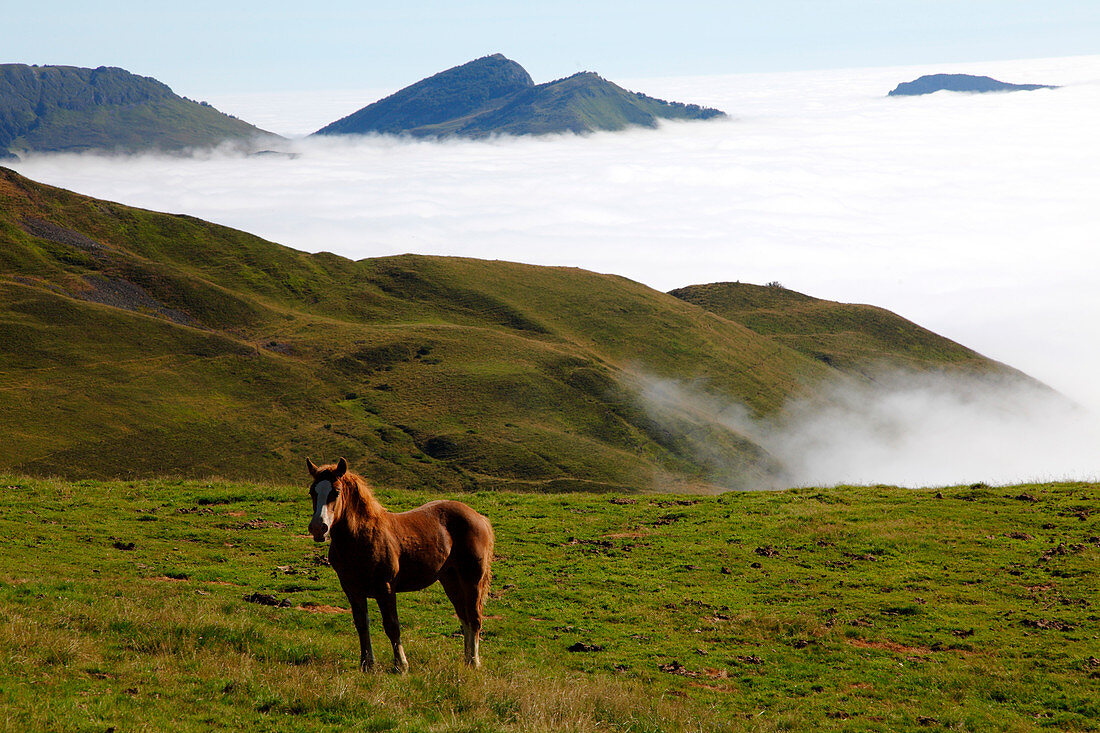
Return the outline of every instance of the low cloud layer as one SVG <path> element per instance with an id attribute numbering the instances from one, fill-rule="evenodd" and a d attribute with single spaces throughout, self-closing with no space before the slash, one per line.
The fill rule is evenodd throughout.
<path id="1" fill-rule="evenodd" d="M 1094 415 L 1041 386 L 1014 380 L 894 372 L 880 375 L 874 383 L 842 379 L 825 386 L 813 399 L 793 402 L 770 419 L 753 419 L 747 409 L 695 387 L 653 377 L 640 377 L 639 399 L 650 415 L 666 427 L 685 435 L 712 434 L 716 427 L 745 437 L 765 450 L 780 470 L 773 482 L 747 488 L 887 483 L 913 487 L 976 483 L 999 484 L 1070 479 L 1100 479 L 1100 423 Z M 706 445 L 695 445 L 695 458 L 710 469 L 712 480 L 722 485 L 736 472 Z"/>
<path id="2" fill-rule="evenodd" d="M 15 168 L 38 180 L 133 205 L 203 217 L 308 251 L 326 250 L 357 258 L 403 253 L 445 254 L 580 267 L 624 275 L 659 289 L 724 280 L 775 282 L 818 297 L 880 305 L 1042 380 L 1082 404 L 1100 410 L 1100 387 L 1094 375 L 1100 360 L 1100 249 L 1095 245 L 1100 219 L 1094 190 L 1100 150 L 1095 141 L 1095 120 L 1100 110 L 1100 56 L 1070 59 L 638 81 L 626 85 L 657 96 L 720 107 L 732 115 L 728 121 L 668 124 L 655 131 L 481 141 L 412 142 L 386 138 L 294 140 L 295 159 L 215 154 L 187 158 L 44 155 L 20 161 Z M 294 105 L 288 95 L 212 99 L 216 106 L 278 132 L 304 134 L 378 97 L 345 93 L 323 98 L 315 92 Z M 940 94 L 910 98 L 886 98 L 896 83 L 934 72 L 984 73 L 1006 81 L 1062 84 L 1061 89 L 986 95 Z"/>

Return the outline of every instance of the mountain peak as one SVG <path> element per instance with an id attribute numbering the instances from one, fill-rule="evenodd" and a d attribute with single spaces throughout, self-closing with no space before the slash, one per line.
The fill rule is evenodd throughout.
<path id="1" fill-rule="evenodd" d="M 537 134 L 622 129 L 629 126 L 655 127 L 658 119 L 704 119 L 724 115 L 721 111 L 655 99 L 625 90 L 591 71 L 582 71 L 565 78 L 537 85 L 519 64 L 498 53 L 477 59 L 426 78 L 321 129 L 315 134 L 405 134 L 417 137 L 483 137 L 494 134 Z"/>
<path id="2" fill-rule="evenodd" d="M 401 133 L 410 128 L 436 124 L 472 113 L 493 101 L 533 86 L 534 82 L 524 68 L 500 53 L 479 58 L 428 77 L 323 128 L 316 134 Z"/>

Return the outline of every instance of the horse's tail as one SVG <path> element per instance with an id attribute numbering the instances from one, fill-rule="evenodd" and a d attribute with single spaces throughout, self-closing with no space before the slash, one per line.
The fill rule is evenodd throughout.
<path id="1" fill-rule="evenodd" d="M 495 535 L 491 525 L 487 518 L 483 517 L 487 536 L 487 540 L 481 562 L 482 573 L 477 585 L 477 609 L 479 617 L 483 609 L 485 602 L 489 594 L 492 576 L 491 565 L 494 553 Z"/>

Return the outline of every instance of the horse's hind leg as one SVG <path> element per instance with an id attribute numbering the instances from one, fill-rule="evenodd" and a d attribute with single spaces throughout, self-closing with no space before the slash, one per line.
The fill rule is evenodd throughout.
<path id="1" fill-rule="evenodd" d="M 482 626 L 482 611 L 488 595 L 491 577 L 488 561 L 479 559 L 467 580 L 466 592 L 468 623 L 468 640 L 467 663 L 476 668 L 480 667 L 479 645 Z"/>
<path id="2" fill-rule="evenodd" d="M 380 594 L 377 599 L 385 631 L 392 644 L 394 657 L 394 670 L 399 673 L 406 673 L 408 669 L 408 663 L 400 640 L 400 628 L 396 606 L 396 593 Z"/>
<path id="3" fill-rule="evenodd" d="M 465 573 L 457 570 L 453 570 L 441 577 L 440 581 L 453 605 L 462 626 L 464 641 L 464 657 L 466 664 L 476 669 L 480 667 L 479 645 L 482 622 L 481 612 L 488 589 L 488 570 L 476 567 Z"/>
<path id="4" fill-rule="evenodd" d="M 360 670 L 368 671 L 374 668 L 374 655 L 370 636 L 368 608 L 366 598 L 359 598 L 353 601 L 349 595 L 354 624 L 359 635 L 360 647 Z"/>
<path id="5" fill-rule="evenodd" d="M 477 648 L 472 632 L 469 617 L 469 604 L 465 584 L 456 570 L 451 570 L 440 576 L 440 582 L 451 601 L 461 625 L 464 641 L 464 657 L 466 664 L 476 668 L 479 664 L 477 657 Z"/>

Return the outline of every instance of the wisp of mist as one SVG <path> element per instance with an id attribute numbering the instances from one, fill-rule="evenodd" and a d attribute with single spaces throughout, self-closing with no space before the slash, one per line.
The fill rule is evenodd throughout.
<path id="1" fill-rule="evenodd" d="M 1093 375 L 1100 360 L 1100 208 L 1096 204 L 1096 173 L 1100 166 L 1094 123 L 1100 110 L 1100 56 L 1060 59 L 669 79 L 615 81 L 650 95 L 722 108 L 731 119 L 593 135 L 435 142 L 379 137 L 290 140 L 293 158 L 213 152 L 192 157 L 38 155 L 13 164 L 23 175 L 91 195 L 156 210 L 189 214 L 242 229 L 295 248 L 359 258 L 413 252 L 575 266 L 629 277 L 661 290 L 714 281 L 775 282 L 817 297 L 882 306 L 1039 379 L 1093 412 L 1100 410 L 1100 386 Z M 1000 422 L 968 417 L 945 391 L 921 386 L 869 404 L 857 394 L 834 396 L 832 410 L 809 412 L 775 443 L 806 482 L 865 481 L 906 484 L 1100 475 L 1097 435 L 1083 412 L 1054 413 L 1042 409 L 1007 433 Z M 289 95 L 211 99 L 215 106 L 278 132 L 301 136 L 379 97 L 310 92 L 292 107 Z M 1060 89 L 979 95 L 943 93 L 903 99 L 885 96 L 897 83 L 938 71 L 986 74 L 1006 81 L 1060 84 Z M 891 442 L 873 424 L 922 426 Z M 844 443 L 820 447 L 814 435 L 848 436 Z M 1034 451 L 1014 447 L 1026 436 Z"/>
<path id="2" fill-rule="evenodd" d="M 868 382 L 841 375 L 827 385 L 817 385 L 813 397 L 791 400 L 776 416 L 755 419 L 744 405 L 720 398 L 703 387 L 643 374 L 638 376 L 640 405 L 669 431 L 693 432 L 696 427 L 725 429 L 762 447 L 779 470 L 773 483 L 755 488 L 885 483 L 913 487 L 976 483 L 999 484 L 1098 477 L 1095 447 L 1100 443 L 1100 425 L 1094 415 L 1040 384 L 1019 378 L 884 371 Z M 718 484 L 733 473 L 716 453 L 703 448 L 695 456 Z M 682 442 L 691 446 L 690 435 Z"/>

